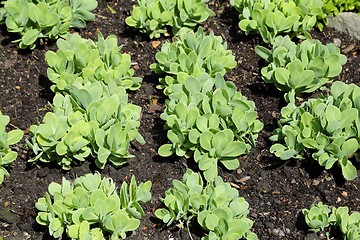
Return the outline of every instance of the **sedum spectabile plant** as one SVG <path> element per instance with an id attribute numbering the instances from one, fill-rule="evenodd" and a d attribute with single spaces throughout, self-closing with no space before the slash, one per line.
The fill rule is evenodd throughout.
<path id="1" fill-rule="evenodd" d="M 17 33 L 22 37 L 13 42 L 19 42 L 19 48 L 28 48 L 32 49 L 36 47 L 37 40 L 43 41 L 56 39 L 60 37 L 65 37 L 70 27 L 71 28 L 84 28 L 87 21 L 92 21 L 95 17 L 92 12 L 97 6 L 97 0 L 42 0 L 38 1 L 24 0 L 7 0 L 3 2 L 3 6 L 0 10 L 0 23 L 5 23 L 8 31 Z"/>
<path id="2" fill-rule="evenodd" d="M 207 18 L 215 15 L 213 11 L 208 8 L 207 3 L 210 0 L 138 0 L 138 4 L 134 5 L 130 16 L 125 21 L 127 25 L 140 29 L 141 32 L 149 34 L 150 38 L 159 38 L 162 34 L 169 35 L 167 28 L 172 27 L 172 33 L 175 35 L 183 31 L 194 29 L 197 24 L 204 22 Z"/>
<path id="3" fill-rule="evenodd" d="M 111 80 L 108 85 L 101 82 L 88 83 L 83 87 L 80 83 L 79 86 L 74 85 L 68 95 L 56 94 L 53 101 L 53 111 L 46 114 L 42 123 L 38 125 L 32 125 L 29 132 L 32 138 L 27 142 L 28 146 L 32 149 L 36 156 L 29 160 L 34 161 L 39 160 L 43 162 L 48 162 L 55 161 L 64 169 L 69 169 L 71 164 L 75 160 L 83 161 L 90 155 L 94 157 L 96 166 L 102 169 L 108 161 L 115 166 L 120 166 L 126 163 L 127 158 L 133 157 L 128 150 L 131 141 L 135 140 L 144 144 L 144 140 L 138 131 L 140 124 L 141 107 L 128 103 L 128 98 L 125 89 Z"/>
<path id="4" fill-rule="evenodd" d="M 307 156 L 310 156 L 326 169 L 330 169 L 335 164 L 341 167 L 342 174 L 346 180 L 353 180 L 357 175 L 357 171 L 349 159 L 358 152 L 360 140 L 360 120 L 359 116 L 360 106 L 360 88 L 354 84 L 348 84 L 337 81 L 332 84 L 330 95 L 314 99 L 310 99 L 297 107 L 294 103 L 290 103 L 281 110 L 281 118 L 279 121 L 279 126 L 269 140 L 277 142 L 271 146 L 270 151 L 283 160 L 287 160 L 291 158 L 302 159 Z"/>
<path id="5" fill-rule="evenodd" d="M 155 210 L 155 215 L 163 221 L 168 226 L 174 223 L 178 222 L 181 227 L 188 227 L 193 222 L 197 222 L 201 227 L 205 236 L 200 240 L 225 240 L 238 239 L 257 240 L 258 238 L 255 233 L 250 230 L 254 222 L 247 217 L 249 210 L 249 204 L 243 197 L 239 197 L 238 191 L 229 184 L 224 182 L 220 176 L 217 176 L 214 181 L 206 184 L 199 173 L 195 173 L 189 168 L 183 176 L 183 181 L 173 180 L 173 187 L 167 190 L 164 198 L 159 198 L 166 207 Z"/>
<path id="6" fill-rule="evenodd" d="M 166 42 L 155 56 L 157 63 L 153 63 L 150 67 L 155 73 L 160 74 L 166 73 L 165 77 L 160 79 L 161 84 L 158 88 L 165 88 L 164 93 L 168 95 L 172 89 L 168 87 L 177 83 L 183 83 L 189 76 L 198 77 L 206 73 L 207 74 L 212 77 L 219 73 L 223 76 L 232 69 L 236 67 L 236 62 L 231 50 L 227 49 L 227 43 L 223 41 L 222 36 L 215 36 L 213 32 L 208 35 L 206 35 L 201 27 L 195 32 L 191 31 L 180 34 L 172 43 Z"/>
<path id="7" fill-rule="evenodd" d="M 255 144 L 258 134 L 264 125 L 258 120 L 254 102 L 249 100 L 236 90 L 235 85 L 231 82 L 225 81 L 219 73 L 214 79 L 205 75 L 199 78 L 189 77 L 184 84 L 174 84 L 172 87 L 172 93 L 166 101 L 166 110 L 161 114 L 161 118 L 166 121 L 165 129 L 168 129 L 167 136 L 171 143 L 165 144 L 160 147 L 158 151 L 160 155 L 165 157 L 174 154 L 189 157 L 193 155 L 195 161 L 198 163 L 200 170 L 204 171 L 204 176 L 207 181 L 213 180 L 218 174 L 218 161 L 228 169 L 233 170 L 239 167 L 239 161 L 237 157 L 250 151 L 251 147 Z"/>
<path id="8" fill-rule="evenodd" d="M 308 35 L 307 31 L 311 30 L 315 25 L 319 19 L 325 19 L 326 17 L 322 10 L 323 2 L 320 0 L 230 0 L 230 4 L 240 13 L 239 17 L 240 19 L 239 26 L 241 30 L 248 34 L 252 32 L 256 32 L 260 34 L 264 42 L 269 43 L 273 43 L 276 36 L 286 34 L 294 35 L 300 37 Z"/>
<path id="9" fill-rule="evenodd" d="M 119 191 L 111 178 L 102 178 L 99 173 L 92 174 L 90 173 L 77 178 L 72 182 L 63 178 L 61 184 L 54 182 L 50 183 L 44 197 L 39 198 L 35 206 L 39 212 L 36 218 L 37 222 L 42 225 L 48 226 L 49 230 L 49 234 L 55 238 L 61 238 L 66 233 L 67 237 L 73 240 L 82 240 L 86 239 L 99 240 L 103 240 L 107 239 L 112 240 L 125 239 L 127 232 L 134 231 L 139 227 L 141 218 L 144 214 L 141 204 L 151 200 L 151 182 L 149 181 L 138 185 L 133 175 L 130 182 L 131 183 L 123 182 Z"/>
<path id="10" fill-rule="evenodd" d="M 357 12 L 359 15 L 360 13 L 360 2 L 357 0 L 323 0 L 324 4 L 323 7 L 323 11 L 328 14 L 331 15 L 337 15 L 341 12 L 350 12 L 348 11 Z"/>
<path id="11" fill-rule="evenodd" d="M 58 49 L 56 52 L 50 51 L 46 51 L 46 61 L 48 65 L 47 73 L 49 78 L 54 84 L 51 89 L 56 92 L 68 91 L 75 84 L 85 84 L 98 81 L 102 81 L 106 84 L 113 80 L 117 85 L 125 87 L 126 89 L 135 90 L 139 88 L 142 80 L 140 77 L 133 77 L 134 70 L 131 66 L 131 60 L 130 55 L 120 53 L 121 47 L 118 46 L 118 41 L 116 35 L 110 35 L 105 39 L 101 33 L 98 34 L 98 40 L 96 43 L 91 40 L 82 38 L 77 34 L 72 34 L 68 33 L 66 40 L 60 39 L 57 42 Z"/>
<path id="12" fill-rule="evenodd" d="M 1 110 L 0 112 L 0 185 L 1 185 L 3 181 L 5 176 L 9 176 L 9 172 L 7 171 L 5 167 L 10 164 L 16 159 L 18 155 L 17 152 L 11 150 L 11 145 L 13 145 L 17 143 L 22 139 L 23 135 L 23 131 L 22 131 L 18 129 L 7 132 L 5 127 L 9 124 L 10 120 L 11 119 L 7 116 L 2 114 Z"/>
<path id="13" fill-rule="evenodd" d="M 346 56 L 340 53 L 340 49 L 331 43 L 324 45 L 318 40 L 311 39 L 303 40 L 300 44 L 296 44 L 287 36 L 277 36 L 271 50 L 261 46 L 256 46 L 255 50 L 257 54 L 268 62 L 268 66 L 261 69 L 262 79 L 268 83 L 274 83 L 279 90 L 286 92 L 285 99 L 289 102 L 295 102 L 295 96 L 304 93 L 310 93 L 320 88 L 327 83 L 340 74 L 343 66 L 347 60 Z"/>
<path id="14" fill-rule="evenodd" d="M 310 229 L 308 230 L 316 232 L 320 230 L 324 231 L 328 226 L 334 227 L 340 230 L 342 234 L 344 240 L 356 240 L 360 238 L 360 212 L 355 212 L 349 213 L 348 207 L 330 207 L 326 205 L 321 202 L 311 205 L 310 209 L 303 209 L 302 212 L 304 214 L 305 220 Z"/>

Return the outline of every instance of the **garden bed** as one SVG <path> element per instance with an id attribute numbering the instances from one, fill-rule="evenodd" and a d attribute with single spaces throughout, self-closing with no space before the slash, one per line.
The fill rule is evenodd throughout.
<path id="1" fill-rule="evenodd" d="M 225 75 L 225 78 L 234 82 L 243 95 L 255 102 L 260 119 L 264 124 L 264 129 L 260 132 L 256 147 L 252 148 L 251 153 L 240 158 L 241 167 L 235 171 L 229 171 L 220 168 L 219 172 L 225 181 L 230 182 L 250 204 L 250 217 L 254 222 L 253 230 L 260 239 L 303 239 L 309 234 L 300 209 L 308 208 L 313 202 L 321 201 L 332 206 L 347 205 L 350 209 L 359 211 L 360 202 L 359 177 L 353 181 L 344 181 L 339 170 L 326 171 L 311 159 L 282 161 L 269 152 L 271 143 L 268 138 L 277 126 L 281 108 L 286 105 L 282 94 L 273 85 L 264 83 L 260 76 L 260 69 L 266 64 L 255 54 L 254 47 L 262 42 L 258 36 L 246 36 L 240 33 L 238 27 L 238 13 L 225 1 L 211 1 L 210 6 L 217 16 L 208 19 L 203 25 L 204 30 L 221 36 L 226 40 L 238 63 L 237 67 Z M 164 107 L 165 97 L 161 91 L 156 89 L 159 77 L 149 70 L 149 65 L 155 62 L 155 53 L 162 47 L 144 35 L 126 26 L 124 20 L 128 16 L 135 1 L 119 3 L 115 1 L 100 1 L 95 13 L 96 19 L 88 24 L 86 29 L 79 32 L 82 37 L 96 40 L 99 30 L 105 37 L 112 33 L 118 37 L 124 53 L 130 54 L 134 63 L 135 75 L 144 78 L 140 90 L 129 92 L 129 101 L 142 107 L 142 114 L 140 132 L 146 141 L 144 145 L 133 143 L 130 152 L 137 157 L 129 159 L 128 164 L 118 169 L 108 165 L 101 172 L 103 176 L 112 177 L 119 185 L 134 174 L 139 182 L 152 180 L 152 200 L 144 205 L 146 216 L 142 219 L 140 228 L 132 233 L 128 239 L 190 239 L 187 231 L 175 227 L 165 228 L 153 213 L 160 205 L 159 199 L 170 186 L 173 179 L 181 179 L 187 166 L 194 167 L 194 163 L 184 158 L 173 157 L 165 158 L 158 156 L 157 149 L 167 141 L 166 132 L 163 128 L 164 123 L 159 117 Z M 76 165 L 68 171 L 61 170 L 57 165 L 50 165 L 27 163 L 31 155 L 23 141 L 14 147 L 19 153 L 19 157 L 9 168 L 11 174 L 0 187 L 0 235 L 8 239 L 51 239 L 47 232 L 47 228 L 39 226 L 35 221 L 36 213 L 34 205 L 38 198 L 44 195 L 50 182 L 60 182 L 62 177 L 73 179 L 86 173 L 97 171 L 95 165 L 89 161 Z M 55 51 L 56 45 L 51 43 L 31 51 L 17 49 L 16 44 L 11 43 L 12 37 L 2 25 L 0 35 L 0 89 L 1 93 L 0 110 L 11 118 L 10 129 L 19 128 L 27 132 L 30 125 L 40 122 L 45 113 L 50 110 L 48 103 L 52 101 L 53 93 L 49 88 L 51 84 L 46 75 L 47 66 L 44 59 L 45 52 L 50 49 Z M 338 80 L 350 83 L 360 84 L 360 42 L 326 27 L 323 32 L 313 30 L 312 35 L 323 43 L 336 42 L 348 59 Z M 200 239 L 198 231 L 192 231 L 192 239 Z M 355 166 L 359 169 L 359 161 L 353 161 Z M 167 39 L 162 37 L 159 41 L 163 42 Z M 108 6 L 117 12 L 112 13 Z"/>

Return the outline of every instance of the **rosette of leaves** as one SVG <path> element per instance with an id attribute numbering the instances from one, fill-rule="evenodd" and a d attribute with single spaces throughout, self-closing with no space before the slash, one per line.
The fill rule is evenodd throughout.
<path id="1" fill-rule="evenodd" d="M 244 0 L 230 0 L 230 4 L 240 13 L 239 17 L 240 19 L 239 26 L 241 30 L 248 34 L 252 32 L 256 32 L 260 34 L 264 42 L 272 44 L 276 36 L 283 34 L 287 34 L 294 35 L 298 37 L 306 36 L 309 34 L 306 32 L 312 29 L 319 19 L 326 19 L 326 14 L 324 14 L 322 10 L 323 2 L 319 0 Z"/>
<path id="2" fill-rule="evenodd" d="M 254 102 L 250 101 L 240 93 L 232 82 L 225 81 L 219 73 L 215 79 L 215 84 L 213 78 L 195 78 L 189 77 L 184 84 L 176 84 L 172 86 L 172 93 L 166 103 L 166 110 L 161 114 L 161 118 L 166 121 L 165 129 L 168 129 L 167 136 L 171 143 L 162 145 L 158 151 L 160 155 L 165 157 L 174 154 L 189 157 L 193 155 L 195 160 L 199 165 L 200 170 L 204 171 L 205 178 L 209 181 L 214 179 L 218 174 L 217 166 L 219 161 L 228 169 L 233 170 L 239 167 L 238 155 L 249 153 L 250 148 L 254 145 L 259 132 L 263 128 L 263 124 L 258 120 Z M 216 90 L 212 91 L 215 86 Z"/>
<path id="3" fill-rule="evenodd" d="M 354 84 L 347 84 L 338 81 L 333 83 L 330 95 L 308 100 L 297 107 L 292 102 L 281 110 L 281 118 L 279 121 L 279 127 L 269 139 L 276 142 L 269 150 L 282 160 L 287 160 L 291 158 L 301 159 L 309 155 L 321 165 L 328 169 L 332 168 L 335 163 L 341 167 L 342 173 L 346 180 L 353 180 L 357 175 L 357 171 L 349 159 L 358 151 L 360 139 L 360 121 L 359 117 L 360 105 L 360 88 Z"/>
<path id="4" fill-rule="evenodd" d="M 159 38 L 161 34 L 168 35 L 168 27 L 172 27 L 172 34 L 177 35 L 180 31 L 180 29 L 192 29 L 199 23 L 204 22 L 207 18 L 215 15 L 213 11 L 208 8 L 207 3 L 210 0 L 138 0 L 138 4 L 134 5 L 130 16 L 125 19 L 126 24 L 132 27 L 138 28 L 142 33 L 149 33 L 150 38 Z"/>
<path id="5" fill-rule="evenodd" d="M 77 34 L 72 34 L 68 33 L 66 40 L 60 39 L 57 42 L 58 49 L 56 52 L 50 51 L 46 51 L 46 61 L 49 66 L 47 72 L 48 78 L 55 84 L 50 88 L 56 92 L 69 91 L 75 82 L 85 84 L 97 81 L 101 81 L 107 84 L 113 80 L 117 85 L 125 87 L 126 89 L 135 90 L 139 88 L 142 80 L 140 77 L 133 77 L 134 70 L 131 66 L 131 60 L 130 55 L 120 53 L 121 47 L 118 46 L 117 37 L 114 35 L 110 35 L 105 39 L 101 33 L 98 33 L 98 40 L 95 44 L 92 40 L 84 39 Z"/>
<path id="6" fill-rule="evenodd" d="M 313 204 L 310 209 L 303 209 L 302 212 L 305 218 L 306 223 L 312 230 L 316 232 L 320 230 L 324 231 L 323 230 L 330 225 L 329 216 L 329 214 L 331 211 L 327 205 L 325 205 L 321 202 L 317 203 L 319 204 Z"/>
<path id="7" fill-rule="evenodd" d="M 360 235 L 360 212 L 354 212 L 350 214 L 348 207 L 330 207 L 320 202 L 318 204 L 314 204 L 308 209 L 303 209 L 302 211 L 305 217 L 305 220 L 311 231 L 317 232 L 321 229 L 323 231 L 325 227 L 332 226 L 336 228 L 340 229 L 344 240 L 354 240 L 359 239 Z"/>
<path id="8" fill-rule="evenodd" d="M 162 220 L 168 226 L 177 221 L 181 227 L 189 227 L 195 222 L 201 226 L 205 236 L 201 238 L 202 240 L 221 239 L 225 240 L 236 239 L 244 239 L 253 240 L 258 239 L 255 233 L 250 230 L 254 222 L 247 217 L 249 210 L 249 204 L 243 197 L 239 197 L 238 191 L 231 187 L 229 183 L 225 183 L 219 175 L 215 180 L 205 185 L 201 175 L 189 169 L 187 169 L 182 182 L 178 180 L 173 180 L 173 187 L 167 190 L 164 198 L 160 198 L 166 208 L 160 208 L 155 211 L 155 215 Z"/>
<path id="9" fill-rule="evenodd" d="M 347 206 L 343 207 L 333 208 L 330 216 L 329 219 L 330 222 L 341 230 L 344 239 L 347 240 L 355 240 L 360 238 L 360 213 L 358 212 L 354 212 L 350 214 L 349 215 L 349 210 Z"/>
<path id="10" fill-rule="evenodd" d="M 74 0 L 70 1 L 62 0 L 58 0 L 40 1 L 36 2 L 29 0 L 5 0 L 3 8 L 0 9 L 0 21 L 6 24 L 8 31 L 17 33 L 22 37 L 14 42 L 19 42 L 19 48 L 35 48 L 37 39 L 43 41 L 48 39 L 53 40 L 59 37 L 65 37 L 66 34 L 71 27 L 80 28 L 84 28 L 87 21 L 92 21 L 94 18 L 94 14 L 90 12 L 97 8 L 97 0 Z"/>
<path id="11" fill-rule="evenodd" d="M 128 102 L 126 91 L 123 87 L 118 86 L 113 81 L 107 86 L 100 82 L 96 82 L 82 86 L 74 86 L 68 95 L 56 94 L 53 103 L 53 111 L 46 114 L 42 123 L 38 125 L 31 125 L 29 132 L 32 138 L 26 142 L 36 155 L 29 161 L 34 161 L 38 160 L 46 162 L 56 161 L 63 169 L 69 169 L 71 164 L 75 160 L 84 161 L 86 157 L 91 156 L 95 157 L 96 166 L 102 169 L 108 161 L 115 166 L 120 166 L 126 163 L 127 158 L 134 157 L 128 151 L 131 141 L 136 140 L 144 144 L 144 140 L 138 131 L 140 124 L 140 120 L 141 108 Z"/>
<path id="12" fill-rule="evenodd" d="M 49 234 L 55 238 L 62 238 L 64 232 L 71 239 L 75 240 L 79 239 L 94 239 L 98 240 L 126 238 L 126 233 L 135 230 L 139 227 L 141 218 L 144 214 L 141 204 L 151 200 L 151 182 L 149 181 L 138 185 L 133 175 L 129 184 L 124 181 L 118 193 L 116 186 L 111 178 L 101 178 L 100 173 L 87 174 L 78 178 L 71 182 L 63 177 L 61 185 L 55 182 L 50 183 L 48 190 L 44 197 L 39 198 L 35 206 L 39 212 L 36 218 L 38 223 L 49 227 Z"/>
<path id="13" fill-rule="evenodd" d="M 279 90 L 286 92 L 285 99 L 289 102 L 295 102 L 295 95 L 302 93 L 309 93 L 321 88 L 324 84 L 329 82 L 341 73 L 343 65 L 347 62 L 347 57 L 340 53 L 340 49 L 331 43 L 324 45 L 318 40 L 311 39 L 305 40 L 299 44 L 295 44 L 288 36 L 278 36 L 275 40 L 273 47 L 271 51 L 266 48 L 258 45 L 255 50 L 258 55 L 267 61 L 269 65 L 261 69 L 262 79 L 268 83 L 274 83 Z"/>
<path id="14" fill-rule="evenodd" d="M 206 73 L 212 77 L 219 73 L 223 76 L 227 72 L 236 67 L 235 57 L 232 55 L 232 51 L 227 49 L 227 43 L 223 41 L 222 36 L 215 36 L 212 31 L 208 36 L 204 33 L 201 27 L 195 32 L 191 31 L 183 33 L 176 37 L 174 43 L 166 42 L 156 56 L 157 63 L 150 64 L 150 67 L 155 73 L 160 74 L 164 73 L 168 75 L 164 78 L 160 79 L 161 84 L 158 88 L 165 88 L 165 94 L 170 94 L 170 86 L 177 83 L 184 83 L 188 76 L 198 77 Z"/>
<path id="15" fill-rule="evenodd" d="M 356 13 L 360 14 L 360 2 L 357 0 L 323 0 L 324 4 L 322 10 L 327 14 L 336 16 L 337 15 L 341 12 L 347 11 L 358 12 Z"/>
<path id="16" fill-rule="evenodd" d="M 7 116 L 2 114 L 1 110 L 0 113 L 0 185 L 1 185 L 3 181 L 5 176 L 9 176 L 9 172 L 7 171 L 5 167 L 10 164 L 16 159 L 18 155 L 16 151 L 12 151 L 10 146 L 15 144 L 17 143 L 22 139 L 23 135 L 23 131 L 22 131 L 18 129 L 7 132 L 5 127 L 9 124 L 10 120 L 11 119 Z"/>

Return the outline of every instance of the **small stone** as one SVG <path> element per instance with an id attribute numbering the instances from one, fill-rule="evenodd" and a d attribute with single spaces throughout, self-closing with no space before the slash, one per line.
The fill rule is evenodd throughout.
<path id="1" fill-rule="evenodd" d="M 339 38 L 335 38 L 334 37 L 333 42 L 336 47 L 340 47 L 342 42 Z"/>
<path id="2" fill-rule="evenodd" d="M 311 234 L 307 234 L 304 240 L 320 240 L 320 239 L 316 233 L 309 233 Z"/>
<path id="3" fill-rule="evenodd" d="M 283 230 L 279 229 L 276 229 L 276 228 L 272 230 L 273 235 L 276 236 L 281 237 L 285 237 L 286 236 Z"/>

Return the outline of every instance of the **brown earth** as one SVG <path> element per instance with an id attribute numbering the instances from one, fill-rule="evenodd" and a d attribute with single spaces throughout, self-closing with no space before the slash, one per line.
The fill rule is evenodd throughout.
<path id="1" fill-rule="evenodd" d="M 225 76 L 229 80 L 233 80 L 242 93 L 256 103 L 259 118 L 265 125 L 259 136 L 257 146 L 253 148 L 250 155 L 240 157 L 241 167 L 235 171 L 220 170 L 220 175 L 238 189 L 250 204 L 250 217 L 254 222 L 253 229 L 260 239 L 318 239 L 313 234 L 309 234 L 301 213 L 301 209 L 308 207 L 314 202 L 320 201 L 333 206 L 347 205 L 351 210 L 360 210 L 360 178 L 345 183 L 338 170 L 326 171 L 311 159 L 283 161 L 277 159 L 268 151 L 271 144 L 268 138 L 277 126 L 276 122 L 280 117 L 280 110 L 285 104 L 283 96 L 274 86 L 266 84 L 260 79 L 260 70 L 265 64 L 254 52 L 254 47 L 261 42 L 257 36 L 246 36 L 238 32 L 238 15 L 229 5 L 227 1 L 211 1 L 211 7 L 217 15 L 202 24 L 207 32 L 213 31 L 225 39 L 237 60 L 238 66 Z M 190 239 L 186 230 L 180 230 L 176 227 L 164 228 L 152 213 L 160 204 L 158 199 L 171 185 L 172 179 L 181 179 L 187 165 L 192 165 L 192 162 L 183 158 L 174 157 L 165 159 L 158 156 L 156 151 L 160 145 L 166 142 L 166 133 L 163 129 L 164 122 L 158 117 L 164 107 L 164 94 L 155 88 L 158 83 L 158 77 L 149 70 L 149 65 L 155 61 L 154 56 L 161 46 L 154 48 L 150 39 L 125 25 L 124 20 L 129 14 L 134 1 L 100 1 L 96 13 L 96 20 L 88 24 L 87 29 L 79 31 L 82 36 L 96 40 L 97 32 L 101 31 L 104 36 L 115 33 L 125 53 L 129 53 L 135 63 L 136 75 L 144 78 L 141 89 L 129 95 L 130 101 L 142 107 L 142 115 L 140 131 L 146 141 L 145 145 L 133 144 L 131 151 L 136 157 L 129 160 L 126 166 L 116 169 L 109 165 L 100 172 L 105 176 L 112 177 L 119 185 L 133 175 L 140 181 L 152 180 L 153 184 L 151 201 L 145 204 L 146 215 L 143 219 L 140 228 L 132 233 L 128 239 Z M 10 42 L 14 39 L 2 25 L 0 33 L 0 110 L 11 118 L 9 129 L 20 128 L 26 132 L 30 125 L 41 121 L 54 94 L 49 89 L 50 83 L 46 76 L 46 64 L 43 57 L 47 50 L 57 48 L 53 42 L 32 51 L 18 50 L 16 45 Z M 44 195 L 50 182 L 60 182 L 62 177 L 69 179 L 97 170 L 88 162 L 78 164 L 69 171 L 64 171 L 55 166 L 26 163 L 30 156 L 23 140 L 13 148 L 19 152 L 19 158 L 9 166 L 10 175 L 0 187 L 0 235 L 8 239 L 52 239 L 47 233 L 47 228 L 38 225 L 35 220 L 36 212 L 34 205 L 38 198 Z M 348 36 L 327 28 L 322 32 L 314 30 L 313 36 L 326 43 L 340 40 L 342 52 L 349 58 L 339 78 L 343 82 L 360 84 L 360 42 L 353 39 Z M 200 239 L 196 229 L 192 229 L 194 239 Z M 117 12 L 113 15 L 107 5 Z M 359 168 L 359 162 L 354 161 L 355 165 Z M 162 42 L 168 39 L 162 37 Z"/>

